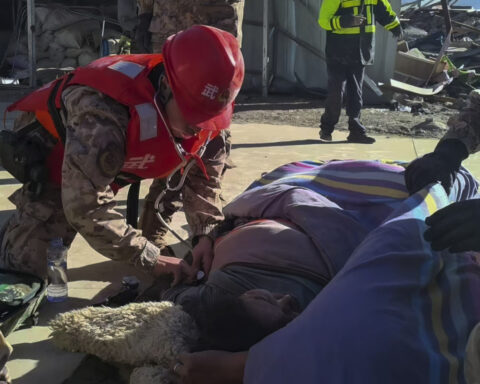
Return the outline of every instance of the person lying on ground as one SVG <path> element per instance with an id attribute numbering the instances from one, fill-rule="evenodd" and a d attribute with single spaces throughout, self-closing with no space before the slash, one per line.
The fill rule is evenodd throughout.
<path id="1" fill-rule="evenodd" d="M 403 167 L 376 162 L 358 161 L 334 161 L 325 164 L 299 163 L 288 165 L 275 173 L 286 175 L 277 182 L 258 188 L 251 188 L 225 207 L 226 220 L 217 230 L 217 237 L 214 247 L 214 259 L 206 281 L 196 286 L 182 285 L 164 292 L 160 298 L 178 303 L 195 318 L 210 347 L 234 351 L 245 349 L 291 320 L 294 314 L 303 310 L 337 273 L 371 229 L 375 228 L 407 194 L 403 182 Z M 272 310 L 256 311 L 257 301 L 269 306 L 276 306 Z M 260 296 L 255 290 L 259 289 L 265 290 Z"/>
<path id="2" fill-rule="evenodd" d="M 258 309 L 257 325 L 271 311 L 266 309 L 275 306 L 285 316 L 276 323 L 278 330 L 265 337 L 255 345 L 244 350 L 228 348 L 220 343 L 212 345 L 212 350 L 181 355 L 172 368 L 182 383 L 319 383 L 322 377 L 329 377 L 329 383 L 368 383 L 442 382 L 452 376 L 463 382 L 463 352 L 468 334 L 480 317 L 480 306 L 467 299 L 480 291 L 480 267 L 475 257 L 451 258 L 449 252 L 436 252 L 427 247 L 421 234 L 425 228 L 424 218 L 455 199 L 471 199 L 477 191 L 478 183 L 463 169 L 448 198 L 440 185 L 433 185 L 408 198 L 405 186 L 393 188 L 391 184 L 404 177 L 401 167 L 383 175 L 383 185 L 371 183 L 368 189 L 364 179 L 379 169 L 366 169 L 359 161 L 350 166 L 357 171 L 352 178 L 357 184 L 344 185 L 333 167 L 345 162 L 335 162 L 316 172 L 313 180 L 329 185 L 343 186 L 345 193 L 332 195 L 339 203 L 337 208 L 319 209 L 307 210 L 308 198 L 298 213 L 307 222 L 329 212 L 343 212 L 346 216 L 365 219 L 356 221 L 357 228 L 339 224 L 337 228 L 317 226 L 315 233 L 325 236 L 322 240 L 330 251 L 350 240 L 351 235 L 359 235 L 345 262 L 302 313 L 295 317 L 297 309 L 284 310 L 280 303 L 274 304 L 275 295 L 253 291 L 239 296 L 245 313 L 253 314 Z M 240 205 L 246 217 L 255 218 L 255 208 L 266 215 L 281 200 L 273 192 L 293 182 L 286 177 L 278 184 L 250 190 L 226 208 L 226 217 L 237 216 Z M 215 324 L 224 334 L 242 332 L 234 317 L 239 313 L 232 310 L 233 318 L 225 325 L 225 315 Z M 293 210 L 300 206 L 294 200 L 286 201 L 283 206 Z M 236 244 L 240 251 L 249 252 L 248 242 L 242 241 Z M 366 217 L 366 212 L 374 210 L 383 215 Z M 337 175 L 337 185 L 327 178 L 329 174 Z M 252 197 L 263 189 L 264 195 L 261 199 Z M 346 191 L 356 191 L 347 202 Z M 337 236 L 329 248 L 328 236 Z M 463 300 L 450 301 L 452 293 Z M 210 277 L 215 276 L 215 259 Z M 199 287 L 186 289 L 185 293 L 192 289 L 206 290 Z M 353 203 L 364 208 L 353 209 Z M 231 231 L 232 239 L 239 229 Z M 324 220 L 328 226 L 332 220 Z M 228 330 L 228 323 L 234 326 Z"/>
<path id="3" fill-rule="evenodd" d="M 181 305 L 196 321 L 209 347 L 234 351 L 246 349 L 270 333 L 283 326 L 307 306 L 310 301 L 320 292 L 342 266 L 349 255 L 366 234 L 366 230 L 357 222 L 349 217 L 335 204 L 313 191 L 300 187 L 285 185 L 272 185 L 247 192 L 225 208 L 225 214 L 245 212 L 243 217 L 232 217 L 223 225 L 215 242 L 213 263 L 205 282 L 196 286 L 182 285 L 168 289 L 162 295 L 161 299 L 171 301 Z M 328 254 L 327 231 L 336 232 L 343 230 L 351 232 L 352 236 L 344 240 L 342 245 L 335 254 Z M 299 220 L 307 210 L 311 210 L 310 220 L 303 223 Z M 314 234 L 320 226 L 326 230 L 322 235 Z M 334 234 L 331 238 L 332 245 L 339 240 Z M 316 215 L 320 211 L 326 213 Z"/>

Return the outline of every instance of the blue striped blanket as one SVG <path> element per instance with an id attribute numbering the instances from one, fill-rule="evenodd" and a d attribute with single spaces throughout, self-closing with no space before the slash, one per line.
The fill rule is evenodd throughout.
<path id="1" fill-rule="evenodd" d="M 406 163 L 394 161 L 375 161 L 343 160 L 341 161 L 319 162 L 307 161 L 295 162 L 283 165 L 264 175 L 249 186 L 247 190 L 272 183 L 300 186 L 310 189 L 326 197 L 337 204 L 370 230 L 375 228 L 409 196 L 404 181 L 404 172 Z M 478 184 L 475 179 L 466 169 L 462 168 L 457 177 L 450 193 L 451 201 L 458 201 L 470 198 L 476 194 L 478 189 Z"/>
<path id="2" fill-rule="evenodd" d="M 451 254 L 447 252 L 434 252 L 422 237 L 426 227 L 424 220 L 435 211 L 455 201 L 471 198 L 476 194 L 478 185 L 475 180 L 466 170 L 462 170 L 449 197 L 440 184 L 434 184 L 409 197 L 403 186 L 403 169 L 398 165 L 379 162 L 343 161 L 324 164 L 305 162 L 286 165 L 266 175 L 253 184 L 252 188 L 272 182 L 304 185 L 328 196 L 356 214 L 363 211 L 373 229 L 358 247 L 342 269 L 296 320 L 266 338 L 250 350 L 245 372 L 244 384 L 312 383 L 349 384 L 465 383 L 463 368 L 466 342 L 470 332 L 480 320 L 480 267 L 478 255 L 473 253 Z M 376 204 L 380 206 L 374 215 L 368 213 Z"/>

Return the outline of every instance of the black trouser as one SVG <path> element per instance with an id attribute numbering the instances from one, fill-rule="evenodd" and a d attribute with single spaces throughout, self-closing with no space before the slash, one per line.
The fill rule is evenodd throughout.
<path id="1" fill-rule="evenodd" d="M 327 60 L 328 86 L 328 94 L 326 102 L 325 111 L 321 118 L 321 122 L 320 126 L 322 131 L 329 134 L 333 132 L 335 124 L 339 121 L 344 93 L 346 87 L 346 113 L 349 118 L 349 129 L 351 133 L 358 134 L 365 134 L 365 129 L 360 123 L 360 114 L 363 103 L 362 96 L 362 90 L 365 66 L 361 64 L 343 64 L 337 61 Z"/>

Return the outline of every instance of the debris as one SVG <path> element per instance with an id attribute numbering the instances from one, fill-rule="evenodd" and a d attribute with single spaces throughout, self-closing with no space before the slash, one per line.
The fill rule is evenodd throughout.
<path id="1" fill-rule="evenodd" d="M 440 121 L 435 120 L 432 118 L 427 118 L 425 121 L 412 127 L 411 130 L 416 136 L 428 136 L 433 133 L 437 133 L 441 135 L 447 131 L 447 127 L 445 123 Z"/>
<path id="2" fill-rule="evenodd" d="M 440 102 L 447 108 L 457 108 L 463 105 L 462 98 L 458 96 L 480 86 L 480 11 L 470 6 L 465 7 L 449 6 L 449 0 L 443 0 L 435 2 L 419 0 L 403 5 L 400 15 L 405 37 L 405 42 L 398 42 L 396 61 L 393 78 L 381 87 L 384 89 L 388 88 L 401 92 L 428 97 L 430 101 Z M 412 109 L 411 105 L 405 104 L 399 100 L 398 110 L 405 110 Z"/>
<path id="3" fill-rule="evenodd" d="M 99 13 L 99 10 L 109 10 L 102 5 L 96 10 L 91 7 L 73 6 L 69 7 L 61 4 L 49 4 L 47 5 L 38 5 L 35 9 L 36 20 L 35 27 L 35 54 L 37 74 L 37 79 L 40 84 L 48 82 L 78 66 L 85 65 L 96 59 L 100 56 L 100 46 L 108 47 L 106 54 L 113 54 L 120 53 L 120 41 L 122 34 L 119 26 L 114 18 L 106 16 L 117 13 L 112 11 Z M 6 51 L 6 64 L 0 68 L 0 76 L 14 79 L 24 79 L 30 77 L 30 64 L 28 56 L 27 31 L 22 27 L 26 22 L 26 13 L 19 9 L 18 21 L 12 34 L 12 39 Z M 105 30 L 101 30 L 103 21 L 107 21 Z"/>
<path id="4" fill-rule="evenodd" d="M 425 58 L 425 57 L 417 47 L 406 52 L 398 51 L 397 53 L 395 69 L 395 79 L 401 81 L 414 85 L 421 86 L 426 83 L 430 76 L 435 76 L 443 72 L 446 68 L 446 63 L 437 63 L 433 60 Z"/>
<path id="5" fill-rule="evenodd" d="M 412 93 L 416 95 L 429 96 L 437 94 L 443 90 L 445 84 L 442 83 L 427 87 L 421 87 L 417 86 L 404 82 L 399 81 L 391 78 L 388 82 L 383 85 L 383 87 L 397 91 L 402 92 Z"/>

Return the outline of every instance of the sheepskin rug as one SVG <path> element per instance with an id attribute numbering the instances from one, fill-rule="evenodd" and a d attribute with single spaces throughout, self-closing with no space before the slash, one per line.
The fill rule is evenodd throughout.
<path id="1" fill-rule="evenodd" d="M 191 346 L 198 342 L 198 331 L 192 318 L 178 306 L 168 301 L 155 302 L 132 303 L 118 308 L 100 307 L 89 307 L 60 314 L 50 322 L 54 344 L 67 351 L 92 354 L 107 362 L 127 364 L 138 368 L 134 370 L 130 379 L 130 383 L 140 384 L 167 383 L 171 382 L 170 368 L 179 354 L 189 351 Z"/>
<path id="2" fill-rule="evenodd" d="M 134 369 L 130 377 L 130 384 L 169 384 L 178 382 L 174 377 L 174 376 L 170 369 L 167 369 L 162 366 L 147 366 Z"/>

